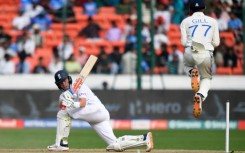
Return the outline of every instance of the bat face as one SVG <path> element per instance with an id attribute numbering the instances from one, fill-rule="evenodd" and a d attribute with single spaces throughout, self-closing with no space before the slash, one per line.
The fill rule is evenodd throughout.
<path id="1" fill-rule="evenodd" d="M 96 62 L 97 61 L 97 57 L 92 55 L 90 55 L 90 56 L 83 68 L 80 73 L 78 78 L 76 80 L 73 86 L 73 90 L 76 91 L 77 91 L 85 80 L 88 75 L 92 69 Z"/>
<path id="2" fill-rule="evenodd" d="M 73 91 L 75 92 L 79 89 L 83 82 L 84 78 L 79 78 L 81 77 L 77 78 L 73 86 Z"/>

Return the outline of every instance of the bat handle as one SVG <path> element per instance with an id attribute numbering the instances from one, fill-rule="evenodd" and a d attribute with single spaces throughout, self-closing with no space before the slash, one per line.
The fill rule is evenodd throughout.
<path id="1" fill-rule="evenodd" d="M 74 93 L 74 91 L 72 89 L 68 89 L 70 93 L 71 92 L 73 95 Z M 61 109 L 64 110 L 66 109 L 66 106 L 62 105 Z"/>

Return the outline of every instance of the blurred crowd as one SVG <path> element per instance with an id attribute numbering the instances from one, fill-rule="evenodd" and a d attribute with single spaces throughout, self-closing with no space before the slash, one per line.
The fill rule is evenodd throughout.
<path id="1" fill-rule="evenodd" d="M 135 74 L 137 69 L 137 4 L 136 0 L 37 0 L 20 0 L 18 9 L 12 19 L 10 28 L 6 28 L 4 21 L 0 23 L 0 74 L 33 73 L 37 74 L 44 73 L 54 73 L 58 70 L 64 68 L 70 73 L 79 73 L 91 52 L 90 49 L 82 45 L 75 45 L 76 41 L 87 41 L 91 43 L 105 42 L 109 43 L 118 42 L 123 42 L 123 47 L 115 45 L 109 49 L 102 45 L 98 48 L 96 53 L 99 59 L 92 73 L 103 74 Z M 142 0 L 142 19 L 143 23 L 141 32 L 142 38 L 142 61 L 141 65 L 144 74 L 151 74 L 151 65 L 154 64 L 154 73 L 159 74 L 184 74 L 183 67 L 183 55 L 184 49 L 180 42 L 180 36 L 179 25 L 184 18 L 189 15 L 188 8 L 188 0 L 156 0 L 154 8 L 154 36 L 154 53 L 152 56 L 151 47 L 151 35 L 150 0 Z M 224 67 L 228 67 L 235 68 L 243 64 L 243 43 L 242 0 L 206 0 L 206 13 L 216 19 L 218 23 L 221 35 L 221 45 L 214 50 L 215 64 L 215 68 Z M 74 34 L 70 35 L 65 33 L 57 44 L 48 48 L 45 44 L 49 43 L 43 34 L 52 31 L 52 25 L 62 24 L 77 23 L 77 29 Z M 118 18 L 108 20 L 109 24 L 105 29 L 105 24 L 99 24 L 96 19 L 97 15 L 103 13 L 108 18 L 115 14 L 122 18 L 122 23 L 117 22 Z M 36 56 L 38 52 L 47 49 L 52 53 L 45 56 Z M 84 24 L 78 23 L 76 16 L 84 17 Z M 0 19 L 9 12 L 0 12 Z M 65 25 L 60 30 L 64 30 Z"/>

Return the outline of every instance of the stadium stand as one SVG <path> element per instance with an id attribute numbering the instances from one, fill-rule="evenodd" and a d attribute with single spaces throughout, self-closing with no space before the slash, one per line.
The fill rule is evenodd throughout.
<path id="1" fill-rule="evenodd" d="M 93 20 L 98 23 L 102 30 L 99 32 L 100 40 L 96 41 L 91 41 L 87 39 L 82 37 L 78 37 L 79 31 L 88 24 L 88 16 L 84 14 L 83 6 L 72 6 L 72 10 L 74 11 L 76 22 L 74 23 L 68 23 L 64 25 L 61 23 L 52 23 L 49 30 L 40 32 L 43 38 L 45 39 L 41 48 L 36 48 L 34 56 L 28 57 L 28 61 L 31 65 L 31 72 L 37 63 L 38 57 L 43 57 L 45 65 L 47 67 L 51 60 L 53 55 L 52 50 L 53 47 L 57 47 L 63 40 L 64 34 L 63 32 L 71 37 L 73 42 L 74 48 L 74 54 L 77 55 L 79 54 L 78 48 L 82 46 L 86 48 L 86 53 L 91 54 L 100 55 L 100 47 L 104 46 L 107 54 L 113 53 L 113 47 L 118 46 L 121 54 L 125 54 L 124 53 L 128 46 L 127 41 L 122 40 L 120 41 L 110 42 L 104 39 L 107 31 L 111 26 L 111 21 L 116 21 L 118 27 L 125 32 L 126 22 L 127 19 L 132 18 L 134 23 L 135 21 L 131 14 L 117 14 L 116 7 L 112 6 L 102 6 L 98 8 L 97 14 L 92 16 Z M 23 32 L 13 29 L 12 22 L 14 18 L 18 15 L 18 11 L 21 7 L 21 0 L 0 0 L 0 24 L 3 28 L 5 32 L 11 36 L 11 43 L 14 44 L 16 43 L 17 39 Z M 167 51 L 171 54 L 171 46 L 176 44 L 180 51 L 184 52 L 184 48 L 180 41 L 181 37 L 179 25 L 171 23 L 167 32 L 166 33 L 170 41 L 167 45 Z M 238 59 L 237 67 L 232 68 L 226 67 L 218 67 L 216 70 L 216 74 L 223 75 L 239 75 L 243 74 L 243 61 Z M 236 34 L 240 32 L 239 31 L 235 33 L 228 30 L 220 32 L 220 37 L 225 39 L 225 43 L 228 47 L 232 47 L 235 45 L 236 39 L 240 36 Z M 162 67 L 155 67 L 154 71 L 156 74 L 169 73 L 166 69 Z M 159 50 L 155 50 L 156 56 L 157 56 L 163 51 Z M 16 64 L 18 61 L 18 57 L 13 57 L 12 59 Z M 30 26 L 25 30 L 32 32 Z M 49 17 L 54 16 L 49 11 Z M 157 3 L 161 3 L 161 1 L 157 1 Z M 170 3 L 169 6 L 174 5 Z"/>

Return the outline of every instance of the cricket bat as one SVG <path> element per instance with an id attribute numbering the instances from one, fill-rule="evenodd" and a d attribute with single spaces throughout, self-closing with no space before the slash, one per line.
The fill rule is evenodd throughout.
<path id="1" fill-rule="evenodd" d="M 95 64 L 98 58 L 96 56 L 92 55 L 90 55 L 90 56 L 82 69 L 78 77 L 75 81 L 72 87 L 72 90 L 69 91 L 72 92 L 73 95 L 81 86 L 84 82 L 87 77 Z M 62 110 L 66 109 L 66 107 L 64 106 L 62 106 Z"/>

